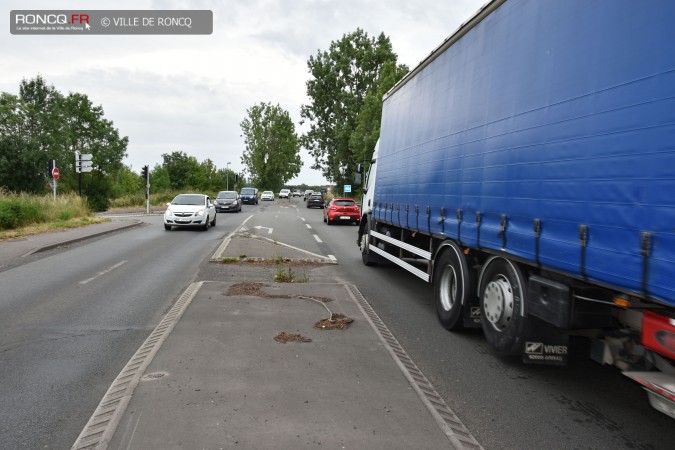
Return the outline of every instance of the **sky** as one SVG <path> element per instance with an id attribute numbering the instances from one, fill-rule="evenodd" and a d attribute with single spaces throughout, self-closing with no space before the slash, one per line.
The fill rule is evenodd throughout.
<path id="1" fill-rule="evenodd" d="M 373 38 L 383 33 L 389 37 L 399 62 L 413 68 L 483 6 L 488 0 L 240 0 L 155 0 L 115 1 L 3 0 L 0 4 L 4 17 L 0 31 L 0 91 L 17 95 L 20 81 L 41 75 L 61 93 L 76 92 L 87 95 L 94 105 L 100 105 L 121 135 L 129 138 L 128 155 L 123 162 L 137 172 L 146 164 L 152 167 L 162 162 L 162 154 L 180 151 L 201 161 L 211 159 L 217 167 L 242 172 L 245 168 L 240 159 L 245 147 L 240 126 L 247 109 L 262 102 L 278 104 L 292 116 L 299 134 L 306 129 L 300 123 L 300 106 L 309 103 L 305 83 L 310 77 L 307 65 L 309 57 L 328 49 L 331 43 L 360 28 Z M 213 10 L 213 33 L 209 35 L 147 35 L 38 36 L 10 34 L 10 10 Z M 300 174 L 287 184 L 326 185 L 320 171 L 311 169 L 313 158 L 303 149 L 301 155 L 304 164 Z"/>

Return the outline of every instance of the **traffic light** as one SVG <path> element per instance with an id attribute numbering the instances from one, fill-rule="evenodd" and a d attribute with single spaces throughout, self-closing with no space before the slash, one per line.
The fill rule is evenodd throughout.
<path id="1" fill-rule="evenodd" d="M 142 169 L 142 175 L 143 179 L 147 182 L 149 173 L 149 166 L 145 165 Z"/>

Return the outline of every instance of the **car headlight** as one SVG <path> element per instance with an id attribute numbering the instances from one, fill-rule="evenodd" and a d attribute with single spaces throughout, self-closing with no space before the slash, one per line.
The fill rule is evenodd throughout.
<path id="1" fill-rule="evenodd" d="M 204 215 L 205 211 L 206 210 L 200 210 L 195 213 L 196 218 L 197 217 L 200 217 Z"/>

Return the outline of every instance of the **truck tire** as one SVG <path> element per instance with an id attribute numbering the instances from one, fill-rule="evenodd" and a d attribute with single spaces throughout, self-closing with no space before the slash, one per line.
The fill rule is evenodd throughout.
<path id="1" fill-rule="evenodd" d="M 526 300 L 526 281 L 517 265 L 509 260 L 499 257 L 494 257 L 487 261 L 482 270 L 480 292 L 481 324 L 487 342 L 497 353 L 505 355 L 516 355 L 522 353 L 524 341 L 527 335 L 527 320 L 521 313 L 523 304 Z"/>
<path id="2" fill-rule="evenodd" d="M 364 232 L 361 238 L 360 247 L 362 257 L 362 261 L 365 265 L 369 266 L 376 265 L 379 259 L 376 254 L 370 252 L 369 233 L 370 235 L 370 221 L 368 221 L 365 226 Z"/>
<path id="3" fill-rule="evenodd" d="M 434 272 L 433 285 L 437 316 L 442 326 L 449 330 L 455 330 L 463 328 L 463 309 L 475 296 L 475 278 L 469 262 L 459 246 L 453 242 L 442 250 L 434 265 Z"/>

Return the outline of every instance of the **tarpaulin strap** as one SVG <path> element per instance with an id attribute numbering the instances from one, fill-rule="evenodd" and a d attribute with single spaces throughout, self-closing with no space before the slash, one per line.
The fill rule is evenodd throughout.
<path id="1" fill-rule="evenodd" d="M 405 205 L 406 221 L 406 228 L 409 228 L 409 205 L 407 204 Z"/>
<path id="2" fill-rule="evenodd" d="M 506 214 L 502 214 L 501 217 L 501 225 L 499 234 L 502 238 L 502 249 L 506 249 L 506 231 L 508 220 Z"/>
<path id="3" fill-rule="evenodd" d="M 480 247 L 480 236 L 481 226 L 482 216 L 480 211 L 476 211 L 476 224 L 477 230 L 476 245 L 479 249 Z"/>
<path id="4" fill-rule="evenodd" d="M 652 243 L 652 232 L 641 232 L 641 254 L 643 258 L 642 281 L 642 289 L 645 295 L 649 297 L 648 283 L 649 267 L 649 258 L 651 253 Z"/>
<path id="5" fill-rule="evenodd" d="M 419 233 L 419 206 L 417 205 L 415 205 L 416 221 L 416 229 Z"/>
<path id="6" fill-rule="evenodd" d="M 427 221 L 428 229 L 428 233 L 431 234 L 430 220 L 431 216 L 431 212 L 430 206 L 427 206 L 426 209 Z"/>
<path id="7" fill-rule="evenodd" d="M 400 207 L 400 203 L 397 203 L 397 212 L 398 222 L 398 226 L 401 227 L 401 222 Z"/>
<path id="8" fill-rule="evenodd" d="M 586 269 L 586 251 L 588 240 L 588 226 L 582 223 L 579 227 L 579 236 L 581 249 L 580 273 L 585 280 L 587 278 Z"/>
<path id="9" fill-rule="evenodd" d="M 535 247 L 535 255 L 536 261 L 538 266 L 540 266 L 540 247 L 541 225 L 541 220 L 539 219 L 534 219 L 534 225 Z"/>
<path id="10" fill-rule="evenodd" d="M 461 209 L 457 209 L 456 213 L 457 221 L 457 240 L 460 244 L 461 242 L 461 228 L 462 218 L 463 214 Z"/>
<path id="11" fill-rule="evenodd" d="M 444 236 L 445 232 L 444 228 L 445 218 L 445 211 L 443 207 L 441 207 L 440 210 L 440 216 L 441 228 L 441 232 Z"/>

